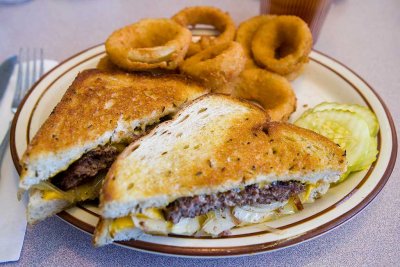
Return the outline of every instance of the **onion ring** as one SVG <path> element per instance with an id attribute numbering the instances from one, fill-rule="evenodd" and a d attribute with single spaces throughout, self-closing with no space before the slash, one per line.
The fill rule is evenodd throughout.
<path id="1" fill-rule="evenodd" d="M 175 69 L 184 58 L 191 40 L 191 32 L 177 23 L 169 19 L 145 19 L 138 22 L 119 29 L 110 35 L 105 44 L 107 53 L 111 61 L 120 68 L 130 71 L 156 69 L 154 68 L 171 69 Z"/>
<path id="2" fill-rule="evenodd" d="M 306 23 L 296 16 L 278 16 L 267 21 L 260 26 L 255 33 L 252 40 L 252 50 L 253 56 L 257 64 L 261 65 L 267 69 L 281 75 L 287 75 L 300 70 L 304 63 L 308 62 L 308 56 L 311 51 L 312 43 L 312 35 Z"/>
<path id="3" fill-rule="evenodd" d="M 232 90 L 234 80 L 237 78 L 244 68 L 245 62 L 246 60 L 243 49 L 240 44 L 232 41 L 231 42 L 219 44 L 208 48 L 200 52 L 186 60 L 184 62 L 180 67 L 180 69 L 183 73 L 193 77 L 194 78 L 202 81 L 205 86 L 209 88 L 214 92 L 221 93 L 230 94 Z"/>
<path id="4" fill-rule="evenodd" d="M 241 23 L 238 28 L 236 35 L 235 41 L 241 44 L 244 50 L 247 59 L 245 69 L 258 67 L 254 61 L 251 49 L 252 40 L 254 35 L 259 27 L 266 22 L 277 16 L 269 15 L 259 15 L 261 16 L 256 16 L 248 20 Z"/>
<path id="5" fill-rule="evenodd" d="M 187 58 L 211 46 L 226 42 L 233 41 L 235 34 L 235 25 L 232 19 L 229 14 L 224 12 L 219 9 L 214 7 L 200 6 L 186 8 L 180 11 L 172 17 L 172 20 L 185 27 L 193 26 L 193 27 L 197 24 L 205 24 L 214 26 L 221 34 L 215 37 L 207 36 L 202 36 L 198 42 L 192 42 L 189 47 L 187 54 Z"/>
<path id="6" fill-rule="evenodd" d="M 116 66 L 116 65 L 112 63 L 107 55 L 103 57 L 102 57 L 99 61 L 96 67 L 97 69 L 112 72 L 121 72 L 123 71 Z"/>
<path id="7" fill-rule="evenodd" d="M 243 98 L 255 102 L 264 108 L 271 118 L 271 120 L 278 121 L 286 121 L 296 108 L 296 97 L 290 83 L 284 77 L 259 68 L 257 69 L 248 69 L 243 71 L 240 75 L 231 96 Z"/>

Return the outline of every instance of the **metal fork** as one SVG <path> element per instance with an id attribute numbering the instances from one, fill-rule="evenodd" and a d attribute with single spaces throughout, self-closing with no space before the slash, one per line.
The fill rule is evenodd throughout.
<path id="1" fill-rule="evenodd" d="M 17 110 L 19 105 L 30 87 L 43 75 L 44 69 L 44 57 L 42 48 L 38 49 L 32 49 L 32 54 L 29 48 L 26 49 L 20 48 L 18 58 L 17 80 L 12 103 L 11 108 L 13 115 L 15 114 Z M 0 145 L 0 167 L 6 150 L 9 139 L 10 131 L 11 121 L 10 121 L 8 129 Z"/>

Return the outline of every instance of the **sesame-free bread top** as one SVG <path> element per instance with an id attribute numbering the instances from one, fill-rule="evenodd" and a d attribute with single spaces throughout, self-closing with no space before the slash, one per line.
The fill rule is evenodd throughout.
<path id="1" fill-rule="evenodd" d="M 171 74 L 158 75 L 133 74 L 108 72 L 92 69 L 80 73 L 66 92 L 51 114 L 38 131 L 30 143 L 21 160 L 22 171 L 20 183 L 20 187 L 25 189 L 66 169 L 70 164 L 78 159 L 85 153 L 101 145 L 112 143 L 128 142 L 133 136 L 135 131 L 142 129 L 146 126 L 157 122 L 162 117 L 177 111 L 181 105 L 206 93 L 206 89 L 184 76 Z"/>
<path id="2" fill-rule="evenodd" d="M 121 217 L 148 207 L 164 207 L 177 198 L 222 192 L 254 183 L 293 180 L 309 183 L 337 181 L 339 177 L 346 169 L 344 151 L 328 139 L 311 131 L 287 123 L 271 122 L 265 112 L 253 104 L 227 96 L 208 94 L 196 100 L 177 113 L 173 120 L 160 124 L 147 135 L 134 142 L 124 150 L 112 166 L 105 179 L 100 196 L 100 207 L 103 217 L 108 218 Z"/>

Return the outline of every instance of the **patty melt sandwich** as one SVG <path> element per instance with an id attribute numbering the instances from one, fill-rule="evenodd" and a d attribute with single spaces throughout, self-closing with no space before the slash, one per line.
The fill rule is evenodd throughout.
<path id="1" fill-rule="evenodd" d="M 27 211 L 28 221 L 32 223 L 52 215 L 80 201 L 96 198 L 101 186 L 101 182 L 110 166 L 117 156 L 127 145 L 141 136 L 165 118 L 178 110 L 180 106 L 206 93 L 207 90 L 184 76 L 178 75 L 145 75 L 121 73 L 113 73 L 92 69 L 80 73 L 30 143 L 20 162 L 22 169 L 19 186 L 23 190 L 29 190 L 29 202 Z"/>
<path id="2" fill-rule="evenodd" d="M 337 181 L 342 173 L 346 172 L 346 160 L 344 151 L 328 139 L 311 131 L 287 123 L 271 122 L 263 110 L 248 102 L 222 95 L 209 94 L 201 97 L 187 106 L 174 116 L 173 120 L 167 121 L 157 126 L 147 135 L 134 142 L 125 149 L 113 164 L 106 177 L 100 195 L 100 208 L 102 216 L 96 228 L 94 242 L 96 246 L 104 245 L 116 240 L 125 240 L 137 238 L 144 233 L 165 235 L 170 233 L 182 235 L 193 235 L 204 234 L 214 236 L 229 234 L 229 230 L 236 226 L 262 222 L 283 214 L 290 213 L 302 208 L 302 203 L 310 202 L 327 192 L 330 184 Z"/>

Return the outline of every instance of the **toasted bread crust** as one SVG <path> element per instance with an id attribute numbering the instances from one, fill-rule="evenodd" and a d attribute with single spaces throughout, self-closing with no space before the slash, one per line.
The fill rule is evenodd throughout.
<path id="1" fill-rule="evenodd" d="M 53 215 L 71 206 L 72 204 L 66 200 L 62 199 L 54 199 L 48 200 L 43 198 L 42 191 L 34 189 L 29 191 L 29 202 L 26 210 L 28 223 L 32 225 Z"/>
<path id="2" fill-rule="evenodd" d="M 96 246 L 104 245 L 112 242 L 112 238 L 110 236 L 109 232 L 109 228 L 110 220 L 100 218 L 96 226 L 94 233 L 93 244 Z"/>
<path id="3" fill-rule="evenodd" d="M 90 69 L 80 73 L 32 140 L 21 160 L 22 170 L 20 187 L 27 189 L 31 185 L 45 179 L 65 169 L 73 162 L 89 150 L 109 142 L 118 142 L 129 141 L 132 137 L 136 128 L 157 122 L 161 117 L 177 111 L 179 106 L 208 92 L 202 86 L 184 76 L 171 74 L 167 75 L 154 75 L 119 73 Z M 51 171 L 43 171 L 43 166 L 37 167 L 45 161 L 51 165 L 52 161 L 64 161 Z"/>
<path id="4" fill-rule="evenodd" d="M 261 109 L 247 102 L 221 95 L 207 95 L 198 99 L 177 114 L 173 120 L 161 124 L 146 136 L 133 143 L 121 154 L 108 173 L 100 197 L 100 207 L 104 217 L 117 217 L 128 214 L 136 209 L 154 206 L 162 207 L 180 197 L 223 192 L 243 185 L 280 180 L 298 180 L 304 182 L 316 182 L 320 180 L 335 181 L 346 168 L 344 153 L 336 144 L 313 132 L 286 123 L 270 122 L 265 112 Z"/>
<path id="5" fill-rule="evenodd" d="M 115 240 L 121 241 L 126 240 L 136 239 L 144 233 L 138 228 L 131 228 L 120 230 L 114 232 L 110 231 L 110 227 L 113 221 L 112 219 L 106 219 L 100 218 L 95 230 L 93 238 L 93 246 L 99 247 L 111 243 Z"/>

